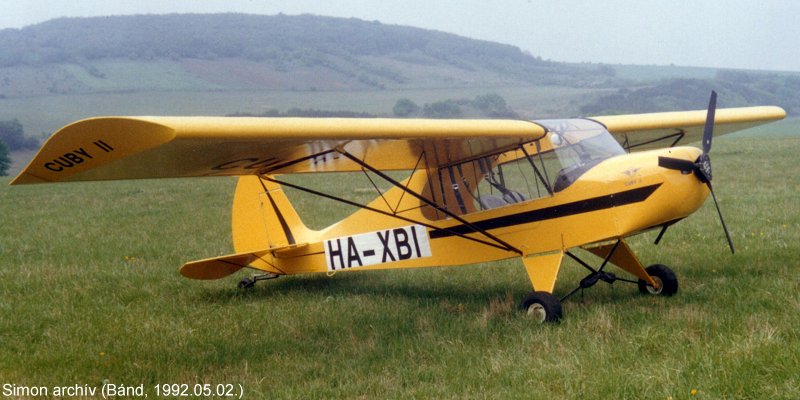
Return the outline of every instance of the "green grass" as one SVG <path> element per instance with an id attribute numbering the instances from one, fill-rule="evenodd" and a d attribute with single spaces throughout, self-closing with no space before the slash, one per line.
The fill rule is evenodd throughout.
<path id="1" fill-rule="evenodd" d="M 176 270 L 184 261 L 228 253 L 230 204 L 235 181 L 227 178 L 86 183 L 8 187 L 0 180 L 0 382 L 21 385 L 99 385 L 105 381 L 150 387 L 157 383 L 241 383 L 247 398 L 676 398 L 800 398 L 800 305 L 797 261 L 800 257 L 800 214 L 797 207 L 796 155 L 800 150 L 799 137 L 775 138 L 724 138 L 714 142 L 715 187 L 737 248 L 736 256 L 729 255 L 712 203 L 668 231 L 660 246 L 652 246 L 655 232 L 634 238 L 632 245 L 645 263 L 667 263 L 679 274 L 680 292 L 673 298 L 642 297 L 634 286 L 601 284 L 564 303 L 565 319 L 558 325 L 535 325 L 515 311 L 517 301 L 531 288 L 518 260 L 469 267 L 299 276 L 259 283 L 253 290 L 242 292 L 234 287 L 241 274 L 221 281 L 200 282 L 183 279 Z M 566 294 L 584 274 L 571 262 L 564 267 L 555 294 Z M 308 218 L 317 219 L 328 213 L 329 202 L 321 202 Z"/>

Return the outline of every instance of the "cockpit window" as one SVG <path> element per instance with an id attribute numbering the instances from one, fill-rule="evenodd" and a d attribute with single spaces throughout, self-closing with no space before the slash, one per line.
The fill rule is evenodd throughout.
<path id="1" fill-rule="evenodd" d="M 515 148 L 450 165 L 441 168 L 430 187 L 440 189 L 436 197 L 441 199 L 442 206 L 458 215 L 505 206 L 551 195 L 567 188 L 587 171 L 605 159 L 625 153 L 621 146 L 611 136 L 602 125 L 594 121 L 583 119 L 563 119 L 534 121 L 546 128 L 547 132 L 543 137 L 521 144 Z"/>

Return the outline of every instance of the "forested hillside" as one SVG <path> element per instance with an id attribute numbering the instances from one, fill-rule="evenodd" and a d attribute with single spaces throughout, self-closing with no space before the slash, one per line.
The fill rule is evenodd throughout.
<path id="1" fill-rule="evenodd" d="M 179 15 L 175 14 L 58 19 L 19 29 L 0 30 L 0 95 L 10 96 L 32 94 L 135 90 L 134 82 L 125 82 L 127 70 L 140 75 L 143 70 L 172 77 L 170 83 L 137 79 L 140 84 L 155 86 L 146 89 L 217 89 L 258 88 L 308 90 L 330 90 L 372 88 L 446 87 L 521 83 L 572 86 L 601 86 L 613 81 L 613 69 L 597 66 L 578 66 L 542 60 L 513 46 L 470 39 L 447 33 L 359 20 L 312 16 L 265 16 L 234 14 Z M 147 63 L 149 68 L 141 68 L 141 63 Z"/>
<path id="2" fill-rule="evenodd" d="M 105 17 L 101 18 L 61 18 L 18 30 L 10 29 L 0 31 L 0 66 L 73 63 L 112 58 L 139 60 L 194 58 L 201 59 L 239 58 L 255 61 L 268 61 L 278 66 L 288 67 L 292 64 L 312 65 L 327 63 L 331 57 L 390 56 L 405 58 L 416 53 L 420 63 L 435 60 L 462 65 L 475 64 L 495 65 L 502 70 L 525 69 L 556 65 L 524 54 L 517 47 L 473 40 L 445 33 L 359 20 L 311 16 L 263 16 L 234 14 L 196 15 L 176 14 Z"/>
<path id="3" fill-rule="evenodd" d="M 732 107 L 773 104 L 782 106 L 790 115 L 796 115 L 800 110 L 800 76 L 788 74 L 766 73 L 757 73 L 728 70 L 720 70 L 713 79 L 672 79 L 659 81 L 645 87 L 637 88 L 620 88 L 613 94 L 603 96 L 591 103 L 583 106 L 580 110 L 587 115 L 701 109 L 705 108 L 708 95 L 713 89 L 721 93 L 719 107 Z"/>
<path id="4" fill-rule="evenodd" d="M 583 115 L 701 108 L 712 87 L 720 92 L 721 106 L 778 104 L 795 114 L 800 108 L 800 77 L 796 74 L 772 74 L 719 70 L 714 78 L 680 77 L 681 68 L 670 68 L 671 79 L 656 80 L 658 67 L 641 68 L 642 73 L 632 73 L 629 65 L 618 77 L 615 65 L 571 64 L 543 60 L 514 46 L 471 39 L 447 33 L 368 21 L 307 15 L 173 14 L 57 19 L 19 29 L 0 30 L 0 98 L 71 94 L 120 93 L 151 91 L 195 92 L 202 91 L 287 91 L 296 92 L 415 89 L 451 90 L 455 88 L 482 87 L 494 91 L 497 87 L 542 86 L 617 90 L 611 93 L 574 100 Z M 446 115 L 459 115 L 453 103 L 431 104 L 446 108 Z M 513 115 L 514 104 L 509 104 L 509 110 L 496 115 Z"/>

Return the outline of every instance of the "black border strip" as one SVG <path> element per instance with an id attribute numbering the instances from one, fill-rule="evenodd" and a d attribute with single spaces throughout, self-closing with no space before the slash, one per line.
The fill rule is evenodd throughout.
<path id="1" fill-rule="evenodd" d="M 490 230 L 540 221 L 558 218 L 590 212 L 641 202 L 645 200 L 660 187 L 661 183 L 656 184 L 570 203 L 548 207 L 540 209 L 473 222 L 472 225 L 483 230 Z M 474 228 L 464 225 L 456 225 L 456 226 L 430 231 L 430 239 L 454 236 L 458 234 L 474 233 Z"/>

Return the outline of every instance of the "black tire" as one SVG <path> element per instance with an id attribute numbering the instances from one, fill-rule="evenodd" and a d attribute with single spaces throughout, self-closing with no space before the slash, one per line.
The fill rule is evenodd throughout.
<path id="1" fill-rule="evenodd" d="M 646 268 L 646 272 L 655 280 L 661 284 L 660 288 L 656 289 L 643 280 L 641 278 L 638 282 L 639 290 L 641 293 L 654 295 L 667 296 L 671 296 L 677 293 L 678 289 L 678 281 L 673 271 L 665 265 L 655 264 Z"/>
<path id="2" fill-rule="evenodd" d="M 549 293 L 540 291 L 535 291 L 526 296 L 519 305 L 520 310 L 539 323 L 548 322 L 558 322 L 562 317 L 562 305 L 558 298 Z"/>
<path id="3" fill-rule="evenodd" d="M 249 289 L 253 288 L 255 284 L 255 280 L 254 280 L 250 278 L 244 278 L 238 282 L 237 287 L 240 289 Z"/>

